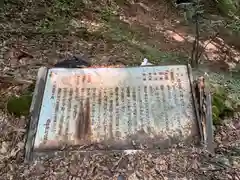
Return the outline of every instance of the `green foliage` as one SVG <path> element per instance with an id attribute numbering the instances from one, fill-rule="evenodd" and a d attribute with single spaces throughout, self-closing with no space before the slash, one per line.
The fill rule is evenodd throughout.
<path id="1" fill-rule="evenodd" d="M 180 55 L 182 54 L 175 53 L 163 52 L 156 48 L 148 45 L 145 45 L 139 44 L 137 47 L 140 52 L 142 53 L 143 57 L 149 59 L 149 61 L 155 64 L 167 63 L 168 64 L 186 64 L 187 60 L 187 57 Z"/>
<path id="2" fill-rule="evenodd" d="M 7 109 L 9 113 L 13 114 L 19 117 L 20 116 L 25 116 L 29 114 L 29 110 L 31 105 L 32 97 L 31 95 L 24 95 L 19 97 L 15 96 L 11 97 L 8 101 L 7 105 Z"/>
<path id="3" fill-rule="evenodd" d="M 238 17 L 233 20 L 231 22 L 228 26 L 228 28 L 232 29 L 234 31 L 232 32 L 240 33 L 240 17 Z M 239 7 L 240 9 L 240 6 Z"/>
<path id="4" fill-rule="evenodd" d="M 68 21 L 64 18 L 52 17 L 53 18 L 49 18 L 51 17 L 44 19 L 39 22 L 38 21 L 37 27 L 38 31 L 42 33 L 48 33 L 52 32 L 56 33 L 57 32 L 61 32 L 68 27 L 66 22 Z"/>
<path id="5" fill-rule="evenodd" d="M 83 1 L 71 0 L 53 0 L 52 12 L 56 15 L 60 16 L 69 17 L 74 16 L 72 15 L 76 12 L 74 11 L 79 11 L 79 10 L 81 11 L 84 7 L 85 5 Z"/>
<path id="6" fill-rule="evenodd" d="M 239 9 L 238 8 L 240 7 L 239 0 L 216 0 L 217 2 L 217 6 L 222 13 L 227 16 L 231 16 L 230 17 L 237 13 Z"/>
<path id="7" fill-rule="evenodd" d="M 43 17 L 37 21 L 35 21 L 36 27 L 37 30 L 41 33 L 60 33 L 62 34 L 69 31 L 69 23 L 72 18 L 76 14 L 81 14 L 83 10 L 85 5 L 82 1 L 70 0 L 50 0 L 44 9 L 45 13 Z"/>
<path id="8" fill-rule="evenodd" d="M 102 32 L 100 31 L 89 32 L 87 29 L 88 28 L 80 27 L 82 28 L 78 28 L 76 35 L 77 36 L 82 39 L 86 41 L 99 40 L 103 40 L 104 38 Z"/>
<path id="9" fill-rule="evenodd" d="M 13 96 L 8 99 L 7 104 L 7 111 L 11 114 L 13 114 L 19 117 L 22 116 L 26 116 L 30 113 L 29 112 L 32 100 L 32 95 L 34 91 L 35 87 L 35 82 L 32 84 L 23 91 L 21 96 Z"/>
<path id="10" fill-rule="evenodd" d="M 214 125 L 218 125 L 221 124 L 221 119 L 226 116 L 231 115 L 233 115 L 234 110 L 235 106 L 235 102 L 228 98 L 228 94 L 225 88 L 219 86 L 215 86 L 214 89 L 215 89 L 213 93 L 212 102 L 213 123 Z"/>
<path id="11" fill-rule="evenodd" d="M 103 9 L 101 12 L 101 18 L 105 21 L 110 22 L 108 21 L 112 20 L 113 16 L 114 16 L 114 12 L 113 9 L 112 9 L 108 7 L 108 8 Z"/>

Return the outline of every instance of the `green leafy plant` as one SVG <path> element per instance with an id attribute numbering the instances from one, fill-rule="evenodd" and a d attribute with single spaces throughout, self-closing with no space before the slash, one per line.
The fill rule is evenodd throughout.
<path id="1" fill-rule="evenodd" d="M 237 13 L 239 7 L 239 3 L 238 0 L 216 0 L 218 9 L 225 15 L 228 16 L 232 16 L 232 15 Z"/>
<path id="2" fill-rule="evenodd" d="M 228 28 L 230 28 L 234 31 L 232 32 L 240 33 L 240 17 L 236 17 L 235 19 L 231 21 L 231 22 L 228 26 Z"/>
<path id="3" fill-rule="evenodd" d="M 110 8 L 109 7 L 104 9 L 103 9 L 101 13 L 101 18 L 105 21 L 109 22 L 114 16 L 114 11 Z"/>
<path id="4" fill-rule="evenodd" d="M 31 105 L 32 97 L 32 95 L 24 95 L 19 97 L 15 96 L 11 97 L 8 101 L 7 105 L 7 109 L 10 114 L 13 114 L 19 117 L 20 116 L 25 116 L 29 114 L 29 109 Z"/>
<path id="5" fill-rule="evenodd" d="M 233 115 L 235 104 L 235 102 L 228 98 L 228 95 L 226 89 L 222 87 L 218 86 L 216 88 L 215 86 L 215 91 L 213 92 L 212 101 L 212 107 L 213 123 L 214 125 L 218 125 L 221 124 L 221 119 L 222 119 L 226 116 Z"/>
<path id="6" fill-rule="evenodd" d="M 35 86 L 35 81 L 34 83 L 29 86 L 29 87 L 24 90 L 20 96 L 13 96 L 8 99 L 6 108 L 9 113 L 19 117 L 22 116 L 27 116 L 29 113 L 30 108 L 32 100 L 32 98 Z"/>

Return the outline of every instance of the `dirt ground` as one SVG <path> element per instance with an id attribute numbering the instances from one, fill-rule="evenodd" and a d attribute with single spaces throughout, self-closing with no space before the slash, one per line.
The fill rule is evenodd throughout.
<path id="1" fill-rule="evenodd" d="M 35 80 L 38 68 L 42 66 L 50 66 L 61 60 L 74 55 L 84 56 L 95 64 L 109 62 L 120 61 L 131 66 L 139 65 L 145 57 L 152 63 L 159 65 L 163 63 L 176 64 L 186 63 L 191 56 L 195 30 L 192 24 L 185 25 L 181 13 L 165 1 L 148 0 L 136 1 L 125 1 L 119 0 L 97 1 L 93 0 L 79 1 L 72 0 L 26 1 L 20 1 L 9 3 L 1 10 L 0 31 L 0 94 L 1 98 L 0 103 L 0 179 L 20 179 L 74 180 L 83 179 L 129 179 L 133 180 L 144 179 L 223 179 L 240 180 L 240 125 L 239 116 L 226 120 L 222 126 L 217 127 L 215 132 L 216 154 L 209 154 L 200 148 L 179 146 L 173 148 L 164 154 L 158 152 L 120 153 L 96 153 L 91 156 L 77 153 L 68 154 L 64 157 L 59 157 L 37 161 L 32 164 L 23 164 L 23 152 L 26 128 L 28 121 L 27 117 L 16 117 L 6 113 L 6 101 L 13 95 L 19 95 Z M 239 70 L 240 52 L 240 37 L 230 33 L 223 25 L 224 19 L 216 15 L 212 15 L 201 24 L 201 66 L 212 72 L 223 73 Z"/>

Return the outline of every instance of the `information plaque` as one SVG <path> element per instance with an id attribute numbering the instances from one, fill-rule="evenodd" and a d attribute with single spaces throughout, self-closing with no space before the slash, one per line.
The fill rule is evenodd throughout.
<path id="1" fill-rule="evenodd" d="M 172 144 L 192 139 L 197 133 L 197 124 L 194 111 L 191 84 L 189 78 L 188 67 L 184 65 L 178 65 L 176 66 L 161 66 L 118 68 L 97 68 L 75 69 L 56 68 L 48 69 L 45 74 L 44 86 L 40 100 L 35 100 L 34 104 L 40 104 L 38 115 L 33 121 L 37 121 L 36 126 L 36 131 L 32 133 L 31 146 L 31 151 L 42 151 L 56 149 L 60 149 L 67 146 L 71 147 L 84 147 L 93 146 L 92 150 L 103 149 L 115 150 L 130 149 L 159 149 L 168 147 Z M 32 107 L 33 111 L 37 107 Z"/>

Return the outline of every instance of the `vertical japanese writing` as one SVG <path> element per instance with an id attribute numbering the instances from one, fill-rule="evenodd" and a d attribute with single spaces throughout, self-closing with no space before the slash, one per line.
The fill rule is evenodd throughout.
<path id="1" fill-rule="evenodd" d="M 180 97 L 181 107 L 184 108 L 185 106 L 184 97 L 183 90 L 182 86 L 181 81 L 182 80 L 178 79 L 178 85 L 180 92 Z"/>
<path id="2" fill-rule="evenodd" d="M 167 70 L 165 73 L 165 80 L 169 80 L 169 72 Z"/>
<path id="3" fill-rule="evenodd" d="M 174 76 L 174 72 L 172 70 L 170 73 L 171 81 L 174 81 L 175 80 Z"/>
<path id="4" fill-rule="evenodd" d="M 172 95 L 171 94 L 171 86 L 169 85 L 167 85 L 167 96 L 168 102 L 166 102 L 167 105 L 167 109 L 168 113 L 170 109 L 171 111 L 171 103 L 172 105 L 171 99 Z M 171 122 L 171 119 L 169 119 L 169 124 L 172 128 L 174 122 Z"/>
<path id="5" fill-rule="evenodd" d="M 98 105 L 98 117 L 97 115 L 98 123 L 98 130 L 99 128 L 100 129 L 101 123 L 100 125 L 101 121 L 101 112 L 102 114 L 101 109 L 101 103 L 102 89 L 100 89 L 102 88 L 98 89 L 98 97 L 97 101 Z M 97 135 L 99 137 L 100 137 L 100 133 L 99 132 L 101 131 L 99 130 Z"/>
<path id="6" fill-rule="evenodd" d="M 105 139 L 107 135 L 107 120 L 106 122 L 107 115 L 107 111 L 108 113 L 107 108 L 107 100 L 108 102 L 107 91 L 106 93 L 107 89 L 103 89 L 103 102 L 104 116 L 104 123 L 103 121 L 104 126 L 104 129 Z"/>
<path id="7" fill-rule="evenodd" d="M 76 78 L 76 84 L 78 88 L 80 84 L 80 80 L 81 76 L 79 74 Z"/>
<path id="8" fill-rule="evenodd" d="M 157 86 L 156 89 L 155 93 L 157 104 L 162 105 L 163 104 L 160 97 L 160 87 Z M 160 123 L 159 120 L 162 119 L 163 115 L 162 114 L 162 110 L 160 114 L 157 118 L 154 118 L 154 123 L 159 126 Z M 157 111 L 157 109 L 153 109 L 156 111 Z M 163 107 L 158 107 L 161 108 Z"/>
<path id="9" fill-rule="evenodd" d="M 53 85 L 51 96 L 51 99 L 54 99 L 54 97 L 56 90 L 57 86 L 56 88 L 56 82 L 54 82 Z"/>
<path id="10" fill-rule="evenodd" d="M 147 74 L 146 73 L 142 73 L 143 79 L 143 81 L 146 81 L 147 79 Z"/>
<path id="11" fill-rule="evenodd" d="M 59 106 L 60 102 L 61 95 L 62 89 L 60 88 L 58 88 L 57 95 L 56 103 L 55 110 L 54 118 L 52 128 L 52 132 L 55 133 L 56 131 L 57 117 L 59 116 L 57 116 L 59 112 L 58 112 L 60 108 Z"/>
<path id="12" fill-rule="evenodd" d="M 79 88 L 75 88 L 75 97 L 74 98 L 77 102 L 78 103 L 74 104 L 73 111 L 73 118 L 76 119 L 77 115 L 78 108 L 79 94 Z"/>
<path id="13" fill-rule="evenodd" d="M 44 135 L 43 142 L 45 145 L 48 139 L 48 135 L 51 121 L 49 118 L 46 122 L 45 126 L 45 130 Z"/>
<path id="14" fill-rule="evenodd" d="M 82 78 L 82 83 L 84 84 L 86 81 L 86 75 L 83 75 Z"/>
<path id="15" fill-rule="evenodd" d="M 159 90 L 160 89 L 157 85 L 155 95 L 158 102 L 161 103 L 160 95 Z"/>
<path id="16" fill-rule="evenodd" d="M 154 86 L 154 87 L 150 85 L 149 88 L 149 93 L 150 99 L 152 99 L 155 95 L 156 98 L 155 92 L 156 94 L 156 86 Z M 151 112 L 150 109 L 149 110 L 149 124 L 151 128 L 154 127 L 155 123 L 154 118 L 152 116 L 152 112 L 151 114 L 152 110 Z M 150 108 L 152 108 L 152 103 L 157 103 L 155 102 L 151 102 L 151 100 L 150 101 L 149 99 L 150 105 L 149 103 L 149 108 Z M 157 101 L 157 99 L 154 100 Z"/>
<path id="17" fill-rule="evenodd" d="M 61 109 L 61 113 L 64 113 L 66 107 L 67 93 L 67 88 L 63 88 L 63 92 L 62 101 Z"/>
<path id="18" fill-rule="evenodd" d="M 164 72 L 159 72 L 159 80 L 163 80 L 164 76 Z"/>
<path id="19" fill-rule="evenodd" d="M 132 92 L 133 105 L 132 109 L 133 107 L 133 122 L 134 124 L 133 125 L 135 129 L 136 132 L 137 128 L 137 120 L 138 122 L 137 115 L 137 107 L 138 109 L 137 105 L 138 106 L 136 101 L 137 101 L 136 93 L 136 89 L 137 88 L 133 87 Z"/>
<path id="20" fill-rule="evenodd" d="M 110 138 L 114 137 L 113 136 L 113 89 L 111 88 L 108 90 L 110 91 L 109 98 L 109 114 L 110 112 L 109 119 L 109 128 Z"/>
<path id="21" fill-rule="evenodd" d="M 154 69 L 153 77 L 154 75 L 154 80 L 157 81 L 158 79 L 158 77 L 156 71 Z"/>
<path id="22" fill-rule="evenodd" d="M 125 104 L 125 89 L 126 88 L 122 87 L 118 90 L 120 90 L 120 95 L 121 103 L 119 107 L 120 107 L 120 115 L 121 113 L 120 117 L 124 117 L 125 111 L 125 107 L 126 109 Z M 119 131 L 115 132 L 117 133 L 117 137 L 120 137 L 121 135 L 121 130 L 120 132 L 121 127 L 120 123 L 121 123 L 119 120 Z"/>
<path id="23" fill-rule="evenodd" d="M 128 87 L 126 88 L 127 98 L 127 111 L 126 109 L 128 120 L 128 132 L 131 133 L 132 124 L 131 117 L 131 107 L 130 98 L 131 96 L 130 91 L 130 87 Z"/>
<path id="24" fill-rule="evenodd" d="M 175 107 L 178 107 L 179 103 L 178 101 L 177 94 L 178 88 L 177 90 L 175 85 L 174 84 L 173 89 L 174 95 Z M 175 122 L 177 121 L 177 122 L 179 129 L 181 125 L 180 122 L 180 117 L 178 112 L 176 115 L 176 116 L 173 117 Z"/>
<path id="25" fill-rule="evenodd" d="M 144 110 L 145 114 L 145 117 L 147 125 L 148 127 L 150 124 L 149 109 L 148 92 L 147 91 L 148 87 L 146 86 L 144 86 L 144 100 L 145 104 L 144 102 L 145 106 Z"/>
<path id="26" fill-rule="evenodd" d="M 70 88 L 68 99 L 67 114 L 66 123 L 65 121 L 66 125 L 65 130 L 64 136 L 65 134 L 65 137 L 68 137 L 69 127 L 69 122 L 71 114 L 71 112 L 70 114 L 72 106 L 73 92 L 73 88 Z"/>
<path id="27" fill-rule="evenodd" d="M 120 117 L 119 112 L 120 114 L 119 110 L 120 106 L 119 101 L 119 90 L 120 90 L 117 86 L 115 89 L 115 96 L 116 100 L 115 98 L 116 104 L 116 137 L 119 138 L 119 119 Z"/>
<path id="28" fill-rule="evenodd" d="M 166 102 L 167 104 L 166 100 L 166 96 L 164 90 L 164 85 L 162 85 L 160 86 L 162 93 L 163 101 L 164 109 L 164 113 L 166 128 L 166 130 L 169 130 L 169 121 L 167 111 Z"/>
<path id="29" fill-rule="evenodd" d="M 95 122 L 95 118 L 94 120 L 95 117 L 96 107 L 96 88 L 93 88 L 92 91 L 92 103 L 93 101 L 92 105 L 91 112 L 92 126 Z"/>
<path id="30" fill-rule="evenodd" d="M 58 126 L 58 131 L 57 135 L 58 133 L 58 138 L 62 137 L 61 136 L 63 127 L 64 117 L 65 116 L 61 115 L 60 118 Z"/>
<path id="31" fill-rule="evenodd" d="M 141 89 L 140 85 L 137 90 L 138 91 L 137 94 L 138 92 L 139 104 L 140 114 L 140 118 L 141 128 L 143 128 L 144 114 L 143 110 L 144 111 L 142 96 Z"/>
<path id="32" fill-rule="evenodd" d="M 148 73 L 148 80 L 151 81 L 152 79 L 152 73 Z"/>
<path id="33" fill-rule="evenodd" d="M 55 107 L 55 108 L 52 112 L 52 116 L 51 119 L 53 119 L 54 122 L 55 117 L 57 120 L 56 114 L 57 116 L 56 110 L 56 106 L 57 102 L 55 101 L 53 100 L 56 99 L 57 99 L 55 96 L 57 92 L 56 80 L 55 82 L 54 80 L 53 85 L 53 86 L 51 94 L 51 101 L 52 99 L 54 102 L 53 107 Z M 49 124 L 49 125 L 49 130 L 51 127 L 50 128 L 51 124 Z M 53 128 L 50 130 L 53 131 Z M 58 105 L 59 107 L 59 102 Z"/>
<path id="34" fill-rule="evenodd" d="M 87 83 L 91 83 L 92 82 L 91 75 L 89 73 L 87 76 Z"/>

